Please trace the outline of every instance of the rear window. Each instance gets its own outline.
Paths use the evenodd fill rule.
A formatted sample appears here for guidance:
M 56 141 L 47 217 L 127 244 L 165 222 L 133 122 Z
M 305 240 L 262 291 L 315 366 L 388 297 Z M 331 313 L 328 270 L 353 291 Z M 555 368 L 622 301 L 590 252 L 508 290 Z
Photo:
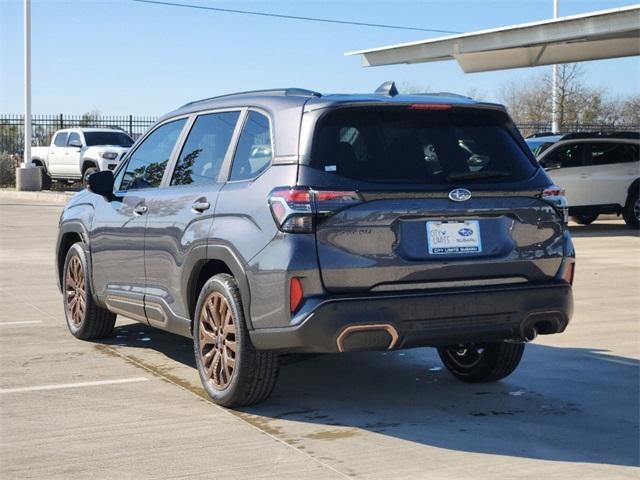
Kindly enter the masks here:
M 126 134 L 122 132 L 84 132 L 85 138 L 87 146 L 100 146 L 105 145 L 129 147 L 133 144 L 133 140 Z
M 447 184 L 470 181 L 475 182 L 518 181 L 529 178 L 537 168 L 518 143 L 515 128 L 506 115 L 501 112 L 465 108 L 444 110 L 414 110 L 404 107 L 400 109 L 340 109 L 325 115 L 317 129 L 311 156 L 310 166 L 325 172 L 360 181 L 382 183 Z

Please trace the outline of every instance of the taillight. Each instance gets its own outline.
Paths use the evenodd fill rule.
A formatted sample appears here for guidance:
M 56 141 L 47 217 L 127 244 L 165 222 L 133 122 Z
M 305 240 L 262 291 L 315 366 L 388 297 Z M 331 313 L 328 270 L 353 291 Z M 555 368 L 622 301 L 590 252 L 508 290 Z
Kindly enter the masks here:
M 411 110 L 430 110 L 441 111 L 450 110 L 453 106 L 450 104 L 440 104 L 434 103 L 436 104 L 426 103 L 419 103 L 417 104 L 412 104 L 407 107 Z
M 317 217 L 330 215 L 348 206 L 362 201 L 358 193 L 353 191 L 317 190 L 306 187 L 281 187 L 273 190 L 269 197 L 269 203 L 273 217 L 280 230 L 290 233 L 310 233 L 314 231 L 314 225 Z
M 557 185 L 553 185 L 546 187 L 543 191 L 542 195 L 542 199 L 553 205 L 561 217 L 564 223 L 567 224 L 569 219 L 568 210 L 568 204 L 565 195 L 565 190 Z
M 291 313 L 295 312 L 299 306 L 302 300 L 303 296 L 303 290 L 302 285 L 300 279 L 296 277 L 292 277 L 290 281 L 290 309 Z

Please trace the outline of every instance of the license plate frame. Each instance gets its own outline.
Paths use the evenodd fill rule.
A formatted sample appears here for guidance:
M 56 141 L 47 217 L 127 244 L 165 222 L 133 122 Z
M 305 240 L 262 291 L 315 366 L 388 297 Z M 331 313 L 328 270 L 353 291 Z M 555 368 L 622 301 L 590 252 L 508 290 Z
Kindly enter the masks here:
M 478 220 L 448 220 L 444 221 L 426 221 L 427 250 L 430 255 L 453 255 L 478 254 L 482 252 L 482 246 L 480 224 Z

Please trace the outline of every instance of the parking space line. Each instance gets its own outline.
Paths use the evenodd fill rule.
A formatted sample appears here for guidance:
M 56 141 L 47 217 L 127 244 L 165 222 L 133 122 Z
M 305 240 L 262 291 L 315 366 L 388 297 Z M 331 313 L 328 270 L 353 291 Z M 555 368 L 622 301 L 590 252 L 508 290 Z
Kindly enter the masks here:
M 149 379 L 145 377 L 135 377 L 129 378 L 87 382 L 70 383 L 62 384 L 55 384 L 35 386 L 14 388 L 4 389 L 0 389 L 0 394 L 17 393 L 52 390 L 89 387 L 98 386 L 131 383 L 148 381 Z
M 44 323 L 40 320 L 32 320 L 30 321 L 16 321 L 4 322 L 0 322 L 0 326 L 7 326 L 20 325 L 35 324 L 39 324 Z

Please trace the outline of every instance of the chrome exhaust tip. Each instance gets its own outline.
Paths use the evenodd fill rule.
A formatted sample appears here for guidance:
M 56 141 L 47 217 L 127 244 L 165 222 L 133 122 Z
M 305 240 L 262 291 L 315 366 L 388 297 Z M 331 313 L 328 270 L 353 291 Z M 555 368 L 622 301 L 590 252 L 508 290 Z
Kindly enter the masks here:
M 371 324 L 369 325 L 356 325 L 345 327 L 338 336 L 336 341 L 337 347 L 339 352 L 384 349 L 391 350 L 396 345 L 399 336 L 395 327 L 390 324 Z

